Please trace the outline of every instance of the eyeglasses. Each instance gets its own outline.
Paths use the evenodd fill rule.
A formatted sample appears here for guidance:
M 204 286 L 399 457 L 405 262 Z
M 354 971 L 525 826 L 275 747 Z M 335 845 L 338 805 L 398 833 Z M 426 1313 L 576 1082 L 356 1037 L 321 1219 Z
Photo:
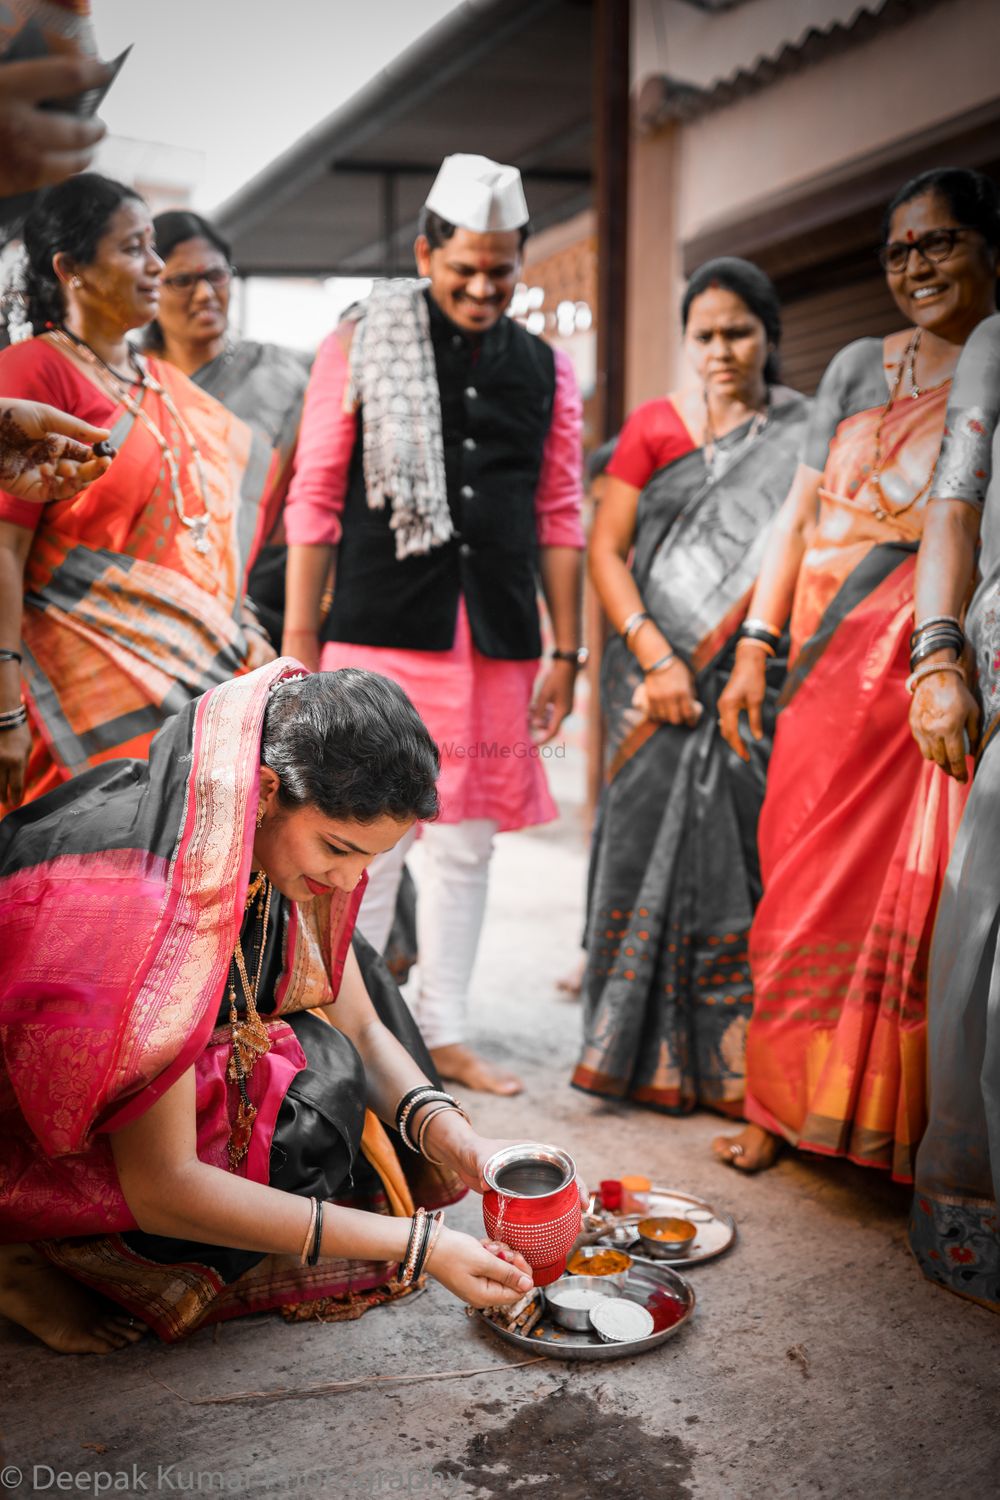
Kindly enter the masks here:
M 182 293 L 191 291 L 202 281 L 206 282 L 214 289 L 219 289 L 229 284 L 236 273 L 233 266 L 215 266 L 192 272 L 179 273 L 173 276 L 161 278 L 160 285 Z
M 883 245 L 878 252 L 878 257 L 883 269 L 893 274 L 901 274 L 907 269 L 911 252 L 915 251 L 923 258 L 932 263 L 943 263 L 953 254 L 956 244 L 964 234 L 978 232 L 966 227 L 935 229 L 911 241 L 892 241 Z

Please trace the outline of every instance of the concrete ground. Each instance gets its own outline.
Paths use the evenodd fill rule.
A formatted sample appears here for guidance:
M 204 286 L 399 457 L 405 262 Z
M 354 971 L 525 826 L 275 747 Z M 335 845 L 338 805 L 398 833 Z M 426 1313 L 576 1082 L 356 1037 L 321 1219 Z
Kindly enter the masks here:
M 354 1324 L 288 1326 L 276 1317 L 227 1324 L 173 1348 L 145 1343 L 105 1359 L 56 1357 L 8 1327 L 0 1330 L 3 1419 L 0 1494 L 187 1493 L 332 1497 L 385 1494 L 619 1500 L 813 1500 L 945 1500 L 999 1493 L 1000 1447 L 997 1403 L 1000 1320 L 925 1283 L 907 1253 L 904 1235 L 908 1195 L 861 1168 L 786 1156 L 775 1170 L 753 1181 L 714 1163 L 707 1148 L 720 1122 L 707 1114 L 679 1120 L 592 1100 L 566 1086 L 578 1045 L 579 1011 L 553 988 L 577 950 L 585 859 L 579 808 L 580 766 L 573 750 L 552 768 L 565 812 L 560 826 L 501 838 L 476 986 L 475 1041 L 522 1072 L 528 1088 L 518 1101 L 476 1100 L 479 1128 L 499 1136 L 529 1135 L 566 1144 L 589 1181 L 631 1170 L 708 1200 L 735 1215 L 740 1239 L 723 1259 L 691 1270 L 699 1306 L 687 1329 L 645 1357 L 608 1363 L 516 1363 L 518 1356 L 436 1285 L 414 1301 L 374 1310 Z M 238 1391 L 297 1391 L 314 1384 L 403 1376 L 409 1383 L 361 1384 L 339 1392 L 204 1405 Z M 478 1198 L 448 1212 L 457 1227 L 481 1228 Z

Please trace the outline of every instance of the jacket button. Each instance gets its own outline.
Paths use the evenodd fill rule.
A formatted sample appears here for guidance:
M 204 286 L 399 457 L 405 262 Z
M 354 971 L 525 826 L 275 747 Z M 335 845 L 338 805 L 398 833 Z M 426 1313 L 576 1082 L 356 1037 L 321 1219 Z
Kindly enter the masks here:
M 474 495 L 474 490 L 472 486 L 468 485 L 464 485 L 461 489 L 461 496 L 465 499 L 471 499 Z
M 469 399 L 476 399 L 478 395 L 477 389 L 473 386 L 470 386 L 465 389 L 464 395 Z
M 463 442 L 463 447 L 468 451 L 474 451 L 477 446 L 476 441 L 471 437 L 466 437 Z
M 462 335 L 458 334 L 452 335 L 452 343 L 453 347 L 458 348 L 462 347 L 464 341 Z
M 473 549 L 468 543 L 462 543 L 459 548 L 460 557 L 461 556 L 466 558 L 471 556 Z

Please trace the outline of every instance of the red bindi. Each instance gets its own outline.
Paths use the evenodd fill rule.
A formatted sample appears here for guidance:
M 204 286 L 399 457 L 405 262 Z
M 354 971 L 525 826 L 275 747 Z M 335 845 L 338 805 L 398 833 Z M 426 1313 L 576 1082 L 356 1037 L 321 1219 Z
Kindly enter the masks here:
M 906 237 L 907 241 L 912 243 L 914 241 L 915 237 L 914 231 L 911 229 L 906 231 Z

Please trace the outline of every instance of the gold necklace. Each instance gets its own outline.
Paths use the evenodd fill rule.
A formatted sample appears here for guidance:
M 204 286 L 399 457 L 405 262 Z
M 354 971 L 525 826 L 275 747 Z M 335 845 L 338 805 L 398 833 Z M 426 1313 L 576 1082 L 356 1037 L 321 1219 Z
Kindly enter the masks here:
M 908 370 L 910 386 L 909 396 L 915 400 L 925 392 L 917 385 L 915 374 L 915 361 L 921 338 L 921 328 L 914 331 L 899 362 L 894 380 L 887 400 L 881 411 L 874 436 L 874 452 L 869 479 L 881 499 L 881 504 L 872 499 L 867 503 L 877 520 L 884 521 L 897 518 L 917 504 L 930 488 L 938 459 L 933 460 L 927 478 L 911 499 L 901 506 L 893 507 L 883 489 L 882 480 L 884 457 L 882 450 L 882 436 L 884 424 L 898 396 L 904 373 Z
M 170 476 L 171 490 L 175 511 L 181 524 L 190 531 L 195 550 L 203 554 L 211 551 L 207 534 L 211 515 L 208 503 L 208 491 L 202 459 L 197 442 L 169 393 L 144 367 L 135 364 L 136 384 L 158 396 L 191 452 L 199 497 L 203 510 L 202 515 L 190 516 L 185 512 L 179 467 L 170 444 L 141 403 L 136 401 L 121 377 L 82 340 L 60 328 L 50 329 L 50 337 L 73 352 L 94 370 L 105 390 L 147 428 L 160 450 Z
M 260 1016 L 256 1004 L 263 967 L 267 930 L 273 888 L 265 875 L 255 891 L 259 924 L 259 949 L 253 983 L 249 979 L 239 937 L 230 964 L 230 979 L 228 993 L 232 1047 L 227 1069 L 227 1079 L 238 1087 L 240 1098 L 228 1145 L 229 1170 L 235 1171 L 248 1154 L 253 1125 L 258 1111 L 248 1095 L 247 1082 L 259 1058 L 270 1050 L 270 1040 L 267 1028 Z M 246 1009 L 244 1019 L 240 1019 L 237 1003 L 234 968 L 239 977 Z

